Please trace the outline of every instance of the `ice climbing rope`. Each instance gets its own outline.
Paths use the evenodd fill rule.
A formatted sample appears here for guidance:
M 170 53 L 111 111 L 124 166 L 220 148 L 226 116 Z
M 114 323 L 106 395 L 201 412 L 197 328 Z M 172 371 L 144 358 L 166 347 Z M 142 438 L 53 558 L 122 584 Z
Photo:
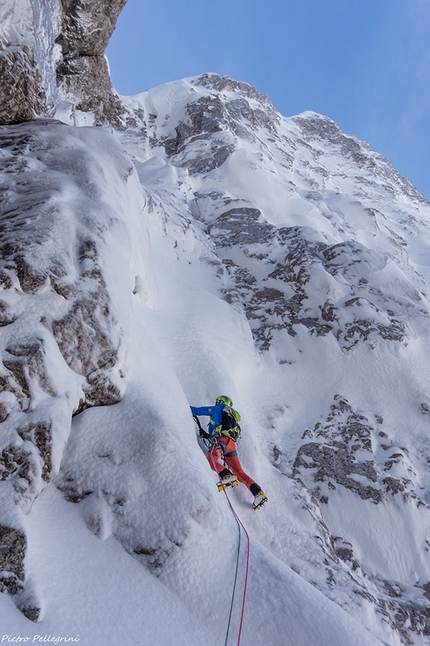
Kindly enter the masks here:
M 245 575 L 239 628 L 238 633 L 237 646 L 240 646 L 243 624 L 246 599 L 249 573 L 250 551 L 250 539 L 249 534 L 239 517 L 228 495 L 226 486 L 220 481 L 221 485 L 227 500 L 228 504 L 237 524 L 238 530 L 238 544 L 234 580 L 231 601 L 224 645 L 227 646 L 236 591 L 239 564 L 241 541 L 241 529 L 244 532 L 247 540 L 247 551 L 245 569 Z M 207 440 L 205 432 L 201 426 L 200 421 L 197 416 L 193 416 L 198 426 L 200 436 Z M 209 442 L 209 451 L 208 456 L 212 464 L 214 472 L 216 472 L 214 460 L 211 451 L 211 446 Z
M 227 493 L 225 485 L 223 489 L 231 511 L 236 521 L 238 528 L 238 536 L 239 534 L 235 576 L 228 624 L 226 638 L 224 646 L 227 646 L 228 636 L 234 600 L 237 578 L 241 540 L 241 528 L 244 532 L 247 540 L 247 550 L 245 570 L 245 578 L 243 591 L 240 621 L 238 635 L 237 646 L 240 646 L 243 624 L 247 590 L 249 570 L 250 552 L 250 538 L 246 529 L 235 510 Z
M 241 528 L 244 532 L 247 540 L 247 551 L 245 569 L 245 575 L 239 628 L 238 633 L 237 646 L 240 646 L 243 624 L 247 590 L 249 572 L 250 550 L 250 538 L 245 526 L 244 526 L 237 513 L 228 495 L 226 486 L 222 484 L 222 488 L 226 497 L 228 504 L 237 524 L 238 530 L 238 544 L 234 580 L 228 621 L 224 646 L 227 646 L 235 597 L 238 573 L 241 542 Z M 210 458 L 213 465 L 213 457 L 209 451 Z

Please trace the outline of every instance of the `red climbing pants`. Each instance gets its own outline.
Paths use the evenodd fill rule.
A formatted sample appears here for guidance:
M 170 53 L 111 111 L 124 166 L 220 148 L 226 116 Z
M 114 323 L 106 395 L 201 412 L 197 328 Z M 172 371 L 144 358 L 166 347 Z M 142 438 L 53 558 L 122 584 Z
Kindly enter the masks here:
M 207 455 L 208 460 L 212 469 L 218 473 L 222 472 L 225 467 L 219 460 L 223 457 L 227 466 L 239 480 L 241 482 L 242 482 L 249 490 L 252 484 L 257 484 L 244 471 L 237 455 L 237 445 L 232 439 L 222 436 L 217 441 L 217 443 L 212 447 Z

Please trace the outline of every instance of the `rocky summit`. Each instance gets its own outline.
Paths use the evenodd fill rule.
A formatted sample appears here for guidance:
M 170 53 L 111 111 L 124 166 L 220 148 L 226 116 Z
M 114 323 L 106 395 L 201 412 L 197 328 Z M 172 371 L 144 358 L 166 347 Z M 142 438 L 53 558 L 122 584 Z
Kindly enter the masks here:
M 245 583 L 245 536 L 230 511 L 234 509 L 250 535 L 249 578 L 243 622 L 243 643 L 252 646 L 289 643 L 299 646 L 426 645 L 430 634 L 430 402 L 428 357 L 430 348 L 429 202 L 387 160 L 325 116 L 310 112 L 287 118 L 250 85 L 214 73 L 172 82 L 132 97 L 119 97 L 112 87 L 103 53 L 124 3 L 20 2 L 4 2 L 0 24 L 0 251 L 0 603 L 6 638 L 37 633 L 79 640 L 86 644 L 217 644 L 224 640 L 236 562 L 241 599 Z M 229 506 L 203 453 L 189 407 L 211 405 L 220 393 L 228 394 L 243 417 L 239 454 L 244 470 L 262 485 L 269 500 L 261 510 L 252 510 L 252 496 L 241 483 L 228 493 Z M 242 608 L 233 595 L 231 621 L 236 632 Z

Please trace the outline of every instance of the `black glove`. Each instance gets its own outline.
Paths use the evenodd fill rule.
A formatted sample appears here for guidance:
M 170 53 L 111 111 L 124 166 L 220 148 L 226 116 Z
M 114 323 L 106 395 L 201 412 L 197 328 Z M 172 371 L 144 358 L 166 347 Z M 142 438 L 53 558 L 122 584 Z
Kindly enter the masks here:
M 208 433 L 202 429 L 199 432 L 199 436 L 206 439 L 209 439 L 210 437 Z

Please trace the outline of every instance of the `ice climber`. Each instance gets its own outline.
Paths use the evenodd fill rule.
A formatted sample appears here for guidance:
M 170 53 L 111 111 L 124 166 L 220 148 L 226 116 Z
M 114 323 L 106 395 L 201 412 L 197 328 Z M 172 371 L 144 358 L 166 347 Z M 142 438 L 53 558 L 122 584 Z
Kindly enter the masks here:
M 249 476 L 243 470 L 237 454 L 237 443 L 241 430 L 239 424 L 241 417 L 239 413 L 232 408 L 233 403 L 230 397 L 222 395 L 216 399 L 215 405 L 211 406 L 197 407 L 191 406 L 191 411 L 199 427 L 200 437 L 204 438 L 204 442 L 207 449 L 207 458 L 212 469 L 217 472 L 220 478 L 219 490 L 226 486 L 234 486 L 238 484 L 238 480 L 248 488 L 254 497 L 253 506 L 256 509 L 260 507 L 267 501 L 267 497 L 259 485 Z M 199 416 L 209 416 L 208 431 L 204 431 L 198 419 Z

